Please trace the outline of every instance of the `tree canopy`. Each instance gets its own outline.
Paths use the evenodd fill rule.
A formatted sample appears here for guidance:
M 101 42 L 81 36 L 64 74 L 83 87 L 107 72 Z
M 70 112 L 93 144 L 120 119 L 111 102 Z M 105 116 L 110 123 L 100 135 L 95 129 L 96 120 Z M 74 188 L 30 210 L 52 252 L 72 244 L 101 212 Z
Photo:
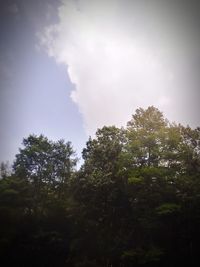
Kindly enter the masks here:
M 83 163 L 78 171 L 76 167 L 77 159 L 70 142 L 62 140 L 54 142 L 43 136 L 31 135 L 25 138 L 13 164 L 12 173 L 6 171 L 6 165 L 2 164 L 1 168 L 0 191 L 0 213 L 1 217 L 0 240 L 0 253 L 3 266 L 45 266 L 100 267 L 179 266 L 198 266 L 200 259 L 199 252 L 200 226 L 200 128 L 193 129 L 176 123 L 170 123 L 158 109 L 152 106 L 146 109 L 138 108 L 125 128 L 118 128 L 114 126 L 106 126 L 97 130 L 95 138 L 90 137 L 83 151 Z

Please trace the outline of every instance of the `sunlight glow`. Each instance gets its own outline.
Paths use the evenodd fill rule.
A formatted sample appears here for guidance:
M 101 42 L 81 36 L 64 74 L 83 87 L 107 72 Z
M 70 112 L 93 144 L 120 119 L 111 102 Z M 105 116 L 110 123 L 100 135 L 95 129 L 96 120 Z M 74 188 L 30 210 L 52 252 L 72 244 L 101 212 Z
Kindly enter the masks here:
M 84 120 L 86 130 L 88 134 L 93 134 L 96 129 L 105 125 L 114 124 L 118 126 L 124 125 L 129 119 L 132 112 L 139 106 L 156 105 L 162 109 L 166 106 L 170 106 L 170 93 L 172 80 L 169 79 L 170 70 L 163 62 L 159 46 L 153 47 L 145 39 L 145 32 L 142 36 L 136 27 L 134 34 L 128 31 L 128 27 L 119 14 L 119 10 L 106 7 L 100 4 L 89 5 L 89 1 L 80 1 L 78 9 L 73 1 L 65 1 L 59 10 L 60 23 L 56 25 L 49 26 L 41 37 L 41 43 L 47 47 L 49 55 L 55 57 L 57 62 L 66 64 L 71 82 L 75 85 L 75 89 L 71 94 L 71 98 L 78 106 Z

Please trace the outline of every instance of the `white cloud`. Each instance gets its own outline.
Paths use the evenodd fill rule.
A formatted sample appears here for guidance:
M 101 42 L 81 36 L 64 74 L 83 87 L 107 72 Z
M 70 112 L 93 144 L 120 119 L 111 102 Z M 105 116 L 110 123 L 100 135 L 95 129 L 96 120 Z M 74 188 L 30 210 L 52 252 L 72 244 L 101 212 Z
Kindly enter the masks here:
M 79 1 L 65 0 L 59 9 L 59 24 L 48 26 L 40 37 L 42 43 L 47 49 L 49 55 L 55 58 L 57 62 L 66 64 L 71 82 L 75 84 L 75 88 L 71 95 L 72 100 L 76 103 L 83 117 L 87 133 L 93 134 L 97 127 L 116 124 L 118 126 L 125 125 L 137 107 L 146 107 L 149 105 L 154 105 L 164 110 L 170 109 L 172 102 L 170 96 L 173 84 L 172 73 L 165 63 L 168 61 L 163 58 L 163 48 L 159 43 L 155 45 L 152 35 L 150 39 L 148 30 L 143 29 L 143 18 L 145 18 L 145 13 L 139 20 L 136 12 L 131 16 L 129 1 L 108 1 L 109 4 L 103 1 L 88 1 L 90 0 Z M 145 21 L 144 28 L 148 26 L 148 21 Z M 159 31 L 159 27 L 155 30 Z

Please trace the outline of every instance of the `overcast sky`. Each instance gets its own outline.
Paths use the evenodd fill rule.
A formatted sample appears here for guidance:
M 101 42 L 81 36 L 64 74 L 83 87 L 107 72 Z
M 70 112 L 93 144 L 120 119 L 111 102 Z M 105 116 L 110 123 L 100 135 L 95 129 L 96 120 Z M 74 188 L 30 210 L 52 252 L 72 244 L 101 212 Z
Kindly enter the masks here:
M 34 1 L 28 0 L 1 0 L 0 15 L 0 133 L 0 161 L 12 160 L 23 138 L 32 133 L 39 134 L 41 133 L 54 140 L 62 138 L 71 141 L 79 156 L 84 145 L 89 135 L 93 135 L 97 128 L 106 125 L 124 126 L 130 119 L 136 108 L 153 105 L 159 108 L 169 120 L 183 123 L 195 127 L 200 125 L 199 107 L 200 93 L 199 87 L 200 83 L 200 1 L 134 0 L 113 0 L 108 1 L 70 0 L 57 1 L 53 0 Z

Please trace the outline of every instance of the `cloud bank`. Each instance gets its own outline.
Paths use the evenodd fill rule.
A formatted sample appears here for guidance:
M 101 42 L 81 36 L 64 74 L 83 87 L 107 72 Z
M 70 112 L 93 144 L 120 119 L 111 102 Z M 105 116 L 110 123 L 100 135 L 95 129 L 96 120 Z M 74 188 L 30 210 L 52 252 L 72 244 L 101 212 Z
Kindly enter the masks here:
M 54 57 L 58 63 L 66 64 L 69 77 L 74 86 L 71 96 L 72 100 L 76 103 L 83 118 L 86 130 L 88 134 L 93 134 L 97 128 L 107 125 L 113 125 L 122 126 L 131 118 L 131 114 L 139 107 L 146 107 L 149 105 L 155 105 L 167 114 L 171 118 L 176 120 L 175 106 L 177 110 L 177 88 L 179 85 L 176 79 L 177 73 L 172 59 L 177 52 L 178 42 L 175 37 L 177 32 L 174 31 L 173 22 L 167 23 L 166 17 L 162 17 L 162 7 L 154 6 L 147 6 L 147 1 L 97 1 L 83 0 L 77 1 L 68 0 L 63 1 L 58 11 L 59 23 L 48 26 L 40 36 L 41 44 L 46 47 L 49 56 Z

